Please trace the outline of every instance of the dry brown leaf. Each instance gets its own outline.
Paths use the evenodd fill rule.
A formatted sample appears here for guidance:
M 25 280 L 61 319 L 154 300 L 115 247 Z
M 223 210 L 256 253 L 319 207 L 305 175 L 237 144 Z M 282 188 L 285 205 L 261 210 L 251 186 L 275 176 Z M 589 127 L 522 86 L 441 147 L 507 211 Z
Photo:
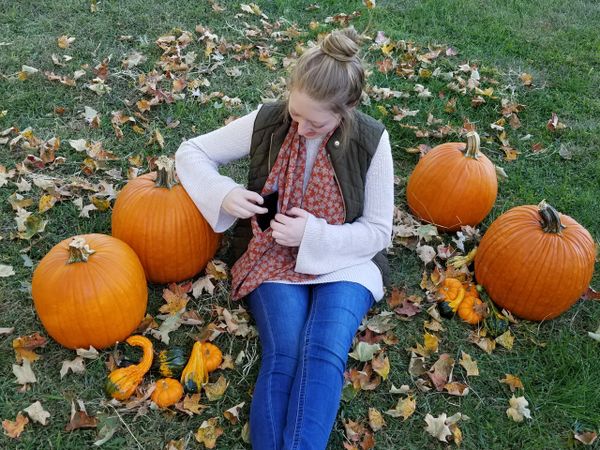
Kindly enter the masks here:
M 383 353 L 385 352 L 381 352 L 371 361 L 373 370 L 382 377 L 383 380 L 386 380 L 389 374 L 390 370 L 390 363 L 388 357 Z
M 579 441 L 583 443 L 585 445 L 591 445 L 596 441 L 597 437 L 597 433 L 592 431 L 588 431 L 586 432 L 574 432 L 574 438 Z
M 223 429 L 218 427 L 218 418 L 214 417 L 204 421 L 198 429 L 195 435 L 196 440 L 201 443 L 207 448 L 210 449 L 215 448 L 217 439 L 224 433 Z
M 162 305 L 159 310 L 160 312 L 172 315 L 185 310 L 187 304 L 189 300 L 189 296 L 187 294 L 191 288 L 191 284 L 187 283 L 183 285 L 178 285 L 173 283 L 163 290 L 163 298 L 166 302 L 166 305 Z
M 47 338 L 41 335 L 37 332 L 34 333 L 26 336 L 21 336 L 13 340 L 12 345 L 16 355 L 16 360 L 19 364 L 23 359 L 27 359 L 30 363 L 37 360 L 41 357 L 33 351 L 38 348 L 43 347 L 47 344 Z
M 29 419 L 24 415 L 20 411 L 16 417 L 15 421 L 11 421 L 7 419 L 3 420 L 2 425 L 5 431 L 6 435 L 13 439 L 18 439 L 24 430 L 26 425 L 29 423 Z
M 31 368 L 31 362 L 27 359 L 23 359 L 21 365 L 13 364 L 12 367 L 13 372 L 17 379 L 16 383 L 23 385 L 24 389 L 27 384 L 36 383 L 37 381 L 36 377 L 34 373 Z
M 97 418 L 93 416 L 89 416 L 86 411 L 83 401 L 77 399 L 77 406 L 75 402 L 76 401 L 72 401 L 71 410 L 71 415 L 69 423 L 65 426 L 65 431 L 69 432 L 77 429 L 84 428 L 96 428 L 98 422 Z
M 203 386 L 205 392 L 208 400 L 212 401 L 220 399 L 223 395 L 229 384 L 229 383 L 222 374 L 215 383 L 208 383 Z
M 369 425 L 374 432 L 381 430 L 386 424 L 383 416 L 380 411 L 375 408 L 371 407 L 368 409 Z
M 531 419 L 531 414 L 528 408 L 528 401 L 522 396 L 517 398 L 513 395 L 509 401 L 510 407 L 506 411 L 507 416 L 511 418 L 516 422 L 522 422 L 526 418 Z
M 440 358 L 432 366 L 428 372 L 429 377 L 438 391 L 442 391 L 444 387 L 448 382 L 451 378 L 454 365 L 454 359 L 448 354 L 445 353 L 440 355 Z
M 450 382 L 452 383 L 447 383 L 444 387 L 444 389 L 449 393 L 447 394 L 458 396 L 465 396 L 467 395 L 469 391 L 469 387 L 466 385 L 462 383 L 458 382 Z
M 397 404 L 394 409 L 386 411 L 385 414 L 389 415 L 393 417 L 402 417 L 404 421 L 409 418 L 415 412 L 416 408 L 416 398 L 412 395 L 407 396 L 409 397 L 399 399 Z
M 225 411 L 224 412 L 223 414 L 227 420 L 229 420 L 230 423 L 234 425 L 238 423 L 239 421 L 239 415 L 241 411 L 241 410 L 245 404 L 245 402 L 241 402 Z
M 462 357 L 459 363 L 466 371 L 468 376 L 479 376 L 479 370 L 476 361 L 472 359 L 472 357 L 468 354 L 461 350 Z
M 80 374 L 85 372 L 85 368 L 84 359 L 79 356 L 72 360 L 66 360 L 62 361 L 60 372 L 60 378 L 62 379 L 68 372 L 70 369 L 74 373 Z
M 500 384 L 501 383 L 507 384 L 510 388 L 511 392 L 515 392 L 516 389 L 524 389 L 524 387 L 520 378 L 511 374 L 506 374 L 504 379 L 499 380 Z

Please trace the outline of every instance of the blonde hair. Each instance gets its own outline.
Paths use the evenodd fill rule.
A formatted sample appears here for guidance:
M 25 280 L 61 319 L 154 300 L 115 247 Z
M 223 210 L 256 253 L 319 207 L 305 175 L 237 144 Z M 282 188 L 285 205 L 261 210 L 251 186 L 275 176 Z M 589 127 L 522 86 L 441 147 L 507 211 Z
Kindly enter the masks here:
M 340 30 L 336 30 L 327 35 L 318 45 L 304 52 L 297 61 L 287 82 L 288 91 L 296 90 L 301 91 L 313 99 L 328 104 L 332 112 L 341 116 L 342 138 L 345 142 L 346 136 L 345 131 L 351 129 L 354 121 L 354 108 L 360 101 L 365 78 L 364 69 L 358 53 L 360 39 L 358 34 L 354 28 L 350 27 Z

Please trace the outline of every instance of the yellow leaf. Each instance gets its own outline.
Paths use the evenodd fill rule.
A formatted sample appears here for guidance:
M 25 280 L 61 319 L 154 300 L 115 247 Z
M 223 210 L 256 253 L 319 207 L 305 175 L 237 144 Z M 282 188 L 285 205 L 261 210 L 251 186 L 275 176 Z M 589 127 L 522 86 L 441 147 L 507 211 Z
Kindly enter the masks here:
M 101 199 L 97 197 L 93 196 L 92 195 L 91 200 L 92 204 L 96 207 L 97 210 L 101 211 L 105 211 L 109 209 L 110 207 L 110 200 L 108 199 Z
M 391 54 L 395 46 L 393 43 L 389 42 L 381 46 L 381 50 L 384 55 L 387 56 L 391 56 Z
M 376 432 L 383 428 L 386 424 L 383 416 L 380 411 L 375 408 L 370 407 L 368 413 L 369 420 L 369 424 L 372 430 Z
M 472 359 L 470 355 L 462 351 L 462 358 L 459 362 L 462 367 L 467 371 L 467 376 L 479 376 L 479 372 L 477 362 Z
M 381 351 L 372 361 L 372 366 L 374 371 L 381 376 L 384 380 L 388 377 L 390 369 L 390 363 L 388 357 Z
M 407 397 L 399 400 L 395 408 L 392 410 L 385 411 L 387 412 L 385 413 L 393 417 L 403 417 L 404 421 L 410 417 L 415 412 L 416 408 L 416 400 L 411 394 Z
M 509 329 L 506 332 L 496 338 L 495 341 L 502 346 L 509 350 L 513 348 L 514 341 L 514 337 L 511 333 Z
M 208 383 L 203 386 L 207 397 L 209 401 L 217 400 L 222 397 L 229 384 L 223 375 L 221 375 L 218 380 L 214 383 Z
M 209 421 L 204 421 L 198 429 L 195 435 L 196 440 L 204 445 L 206 448 L 210 449 L 215 448 L 216 444 L 216 440 L 223 434 L 223 429 L 219 428 L 217 424 L 218 419 L 215 417 L 208 420 Z
M 46 194 L 45 194 L 40 198 L 38 206 L 39 213 L 42 213 L 49 210 L 50 209 L 54 206 L 57 200 L 58 199 L 54 196 Z
M 439 342 L 439 338 L 438 337 L 434 335 L 429 333 L 425 333 L 424 336 L 424 346 L 428 353 L 429 354 L 434 353 L 438 351 Z
M 521 389 L 525 389 L 520 378 L 511 374 L 506 374 L 504 379 L 499 380 L 500 384 L 501 383 L 507 384 L 510 388 L 513 393 L 517 388 Z
M 57 40 L 58 46 L 63 49 L 69 48 L 71 43 L 76 39 L 73 37 L 69 37 L 66 35 L 62 35 L 64 36 L 60 36 Z

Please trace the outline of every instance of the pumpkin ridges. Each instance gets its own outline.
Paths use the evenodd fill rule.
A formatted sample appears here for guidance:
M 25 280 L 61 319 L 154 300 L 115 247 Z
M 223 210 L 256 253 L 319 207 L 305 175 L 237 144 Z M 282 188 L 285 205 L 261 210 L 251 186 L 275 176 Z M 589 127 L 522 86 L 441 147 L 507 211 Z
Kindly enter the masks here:
M 461 225 L 475 225 L 485 218 L 493 206 L 497 195 L 497 180 L 493 163 L 480 151 L 476 159 L 466 155 L 460 150 L 465 148 L 464 143 L 447 143 L 435 147 L 419 161 L 409 179 L 406 192 L 409 208 L 416 216 L 447 231 L 453 231 L 459 229 Z
M 95 234 L 81 235 L 95 252 L 87 262 L 66 263 L 69 252 L 68 247 L 72 238 L 65 239 L 53 247 L 39 263 L 32 280 L 32 294 L 36 310 L 42 324 L 50 336 L 62 345 L 69 348 L 87 347 L 91 345 L 99 349 L 111 345 L 118 339 L 124 339 L 132 332 L 142 319 L 145 311 L 147 299 L 146 283 L 142 268 L 135 253 L 124 243 L 110 236 Z M 116 314 L 114 305 L 124 304 L 123 297 L 130 303 L 130 308 L 126 313 Z M 112 320 L 103 327 L 99 322 L 110 316 Z M 123 294 L 119 296 L 112 291 L 118 288 Z M 115 268 L 115 261 L 120 261 L 120 267 Z M 107 260 L 111 264 L 104 264 Z
M 485 286 L 493 300 L 502 307 L 525 319 L 538 320 L 550 319 L 559 315 L 576 302 L 591 280 L 594 268 L 594 241 L 586 230 L 573 219 L 565 215 L 559 215 L 561 222 L 567 227 L 558 234 L 544 232 L 540 224 L 539 207 L 528 205 L 515 208 L 502 215 L 490 227 L 481 242 L 475 260 L 475 271 L 478 281 Z M 510 266 L 519 266 L 512 270 Z

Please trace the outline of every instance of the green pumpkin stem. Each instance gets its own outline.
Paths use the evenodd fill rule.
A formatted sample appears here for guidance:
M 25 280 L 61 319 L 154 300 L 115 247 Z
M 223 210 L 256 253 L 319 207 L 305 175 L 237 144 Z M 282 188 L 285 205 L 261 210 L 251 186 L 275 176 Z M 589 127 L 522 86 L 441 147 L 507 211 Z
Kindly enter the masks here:
M 560 221 L 560 213 L 554 208 L 550 205 L 543 199 L 538 206 L 539 213 L 541 218 L 540 223 L 544 232 L 556 234 L 560 234 L 563 229 L 566 228 Z
M 156 179 L 155 186 L 169 189 L 178 184 L 175 175 L 175 164 L 173 160 L 165 155 L 162 155 L 157 158 L 156 163 L 158 170 Z
M 75 236 L 72 240 L 69 245 L 69 258 L 67 262 L 69 264 L 79 262 L 86 262 L 91 254 L 95 253 L 95 250 L 90 249 L 83 236 Z
M 465 155 L 465 157 L 473 158 L 474 159 L 478 159 L 481 153 L 480 150 L 480 138 L 477 132 L 471 131 L 466 134 L 467 141 L 467 145 Z

